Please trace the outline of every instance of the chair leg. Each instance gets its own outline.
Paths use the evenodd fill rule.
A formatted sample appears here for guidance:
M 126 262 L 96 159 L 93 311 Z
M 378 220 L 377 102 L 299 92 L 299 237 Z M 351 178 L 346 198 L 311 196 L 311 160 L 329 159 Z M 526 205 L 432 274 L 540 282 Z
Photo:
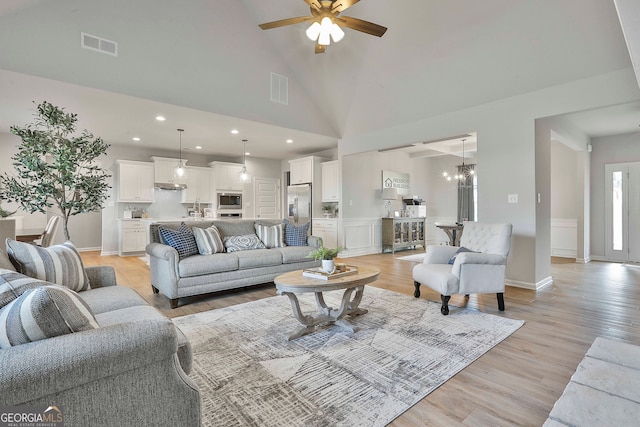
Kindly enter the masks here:
M 154 294 L 158 294 L 159 292 L 159 291 L 155 286 L 151 285 L 152 286 L 152 290 Z
M 174 298 L 176 299 L 170 299 L 170 305 L 172 309 L 174 309 L 178 307 L 178 298 Z
M 448 303 L 451 297 L 449 296 L 441 295 L 442 306 L 441 307 L 441 312 L 443 315 L 447 315 L 449 314 L 449 310 Z
M 504 297 L 503 293 L 497 293 L 497 298 L 499 311 L 503 311 L 505 310 Z
M 419 298 L 421 294 L 420 293 L 419 286 L 420 288 L 420 283 L 416 281 L 414 281 L 414 288 L 415 286 L 414 296 L 415 298 Z

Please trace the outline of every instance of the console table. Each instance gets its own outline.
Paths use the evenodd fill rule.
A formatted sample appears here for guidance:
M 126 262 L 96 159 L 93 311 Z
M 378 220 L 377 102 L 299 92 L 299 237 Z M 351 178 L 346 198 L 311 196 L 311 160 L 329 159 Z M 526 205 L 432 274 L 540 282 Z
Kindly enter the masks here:
M 425 225 L 426 217 L 400 217 L 398 218 L 382 218 L 382 253 L 389 249 L 394 254 L 396 250 L 403 249 L 412 249 L 419 245 L 425 247 L 426 230 Z

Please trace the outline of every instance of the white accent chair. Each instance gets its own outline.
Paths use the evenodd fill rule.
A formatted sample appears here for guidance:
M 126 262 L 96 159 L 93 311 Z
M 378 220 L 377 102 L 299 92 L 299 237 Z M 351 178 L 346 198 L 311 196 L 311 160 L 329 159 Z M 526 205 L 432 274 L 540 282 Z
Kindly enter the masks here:
M 494 224 L 471 222 L 465 222 L 459 247 L 451 246 L 437 246 L 431 245 L 427 247 L 423 263 L 416 265 L 413 270 L 413 276 L 415 289 L 414 296 L 420 298 L 420 285 L 424 285 L 440 293 L 442 302 L 441 313 L 446 316 L 449 312 L 448 303 L 452 294 L 491 293 L 497 293 L 498 309 L 504 312 L 504 297 L 506 264 L 511 244 L 512 225 L 507 223 L 499 224 Z M 473 252 L 458 252 L 463 247 Z M 449 265 L 449 260 L 455 255 L 454 263 Z

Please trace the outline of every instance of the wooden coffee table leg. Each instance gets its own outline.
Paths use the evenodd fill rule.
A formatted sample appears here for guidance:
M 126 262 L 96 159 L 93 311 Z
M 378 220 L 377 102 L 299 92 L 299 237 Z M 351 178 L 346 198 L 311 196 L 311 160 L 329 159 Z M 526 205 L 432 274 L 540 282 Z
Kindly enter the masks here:
M 328 315 L 322 314 L 318 316 L 306 315 L 302 314 L 297 296 L 293 293 L 287 292 L 278 292 L 282 295 L 286 295 L 290 300 L 294 317 L 305 327 L 299 329 L 287 338 L 290 341 L 313 332 L 316 325 L 326 322 L 331 320 Z
M 359 286 L 345 289 L 341 303 L 340 308 L 336 310 L 327 306 L 324 300 L 322 292 L 315 292 L 315 298 L 321 313 L 317 315 L 304 315 L 301 310 L 298 298 L 295 293 L 285 292 L 278 291 L 281 295 L 286 295 L 290 300 L 294 317 L 304 326 L 288 337 L 289 341 L 313 332 L 317 325 L 325 323 L 333 323 L 344 330 L 354 333 L 360 329 L 354 326 L 343 317 L 348 316 L 355 316 L 365 314 L 368 310 L 358 308 L 364 292 L 364 286 Z M 355 295 L 353 299 L 351 298 L 355 291 Z

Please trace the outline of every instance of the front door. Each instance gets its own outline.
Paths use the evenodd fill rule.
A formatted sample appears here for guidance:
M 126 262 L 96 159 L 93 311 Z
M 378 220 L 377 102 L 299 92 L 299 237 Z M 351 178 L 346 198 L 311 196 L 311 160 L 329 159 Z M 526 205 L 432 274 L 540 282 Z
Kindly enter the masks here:
M 606 230 L 605 234 L 606 242 L 606 256 L 608 260 L 626 262 L 640 262 L 640 162 L 609 164 L 605 165 L 606 211 Z

